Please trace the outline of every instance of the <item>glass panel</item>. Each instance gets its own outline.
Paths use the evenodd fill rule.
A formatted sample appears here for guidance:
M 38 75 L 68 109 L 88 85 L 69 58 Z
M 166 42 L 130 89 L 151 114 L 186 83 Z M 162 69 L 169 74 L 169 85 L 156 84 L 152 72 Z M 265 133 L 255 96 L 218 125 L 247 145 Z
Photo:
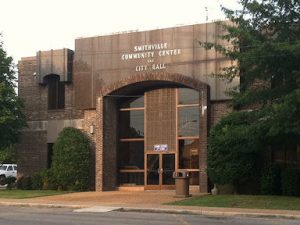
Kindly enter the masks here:
M 159 155 L 157 154 L 148 154 L 147 157 L 147 184 L 150 185 L 159 185 Z
M 120 128 L 120 134 L 121 138 L 137 138 L 144 137 L 144 110 L 140 110 L 134 111 L 136 110 L 132 111 L 121 111 L 120 114 L 120 122 L 119 120 Z
M 14 166 L 14 170 L 16 171 L 17 170 L 17 166 Z
M 133 169 L 131 170 L 138 169 L 144 169 L 144 142 L 142 141 L 135 142 L 137 141 L 133 142 L 120 142 L 119 150 L 118 152 L 119 164 L 119 168 L 122 169 Z
M 173 173 L 175 170 L 175 154 L 163 154 L 162 157 L 163 175 L 162 184 L 165 185 L 174 185 L 175 183 L 175 179 L 173 177 Z
M 139 108 L 144 107 L 144 96 L 140 96 L 142 97 L 134 98 L 136 97 L 131 97 L 123 99 L 123 98 L 121 99 L 122 101 L 121 105 L 120 103 L 120 108 Z
M 2 170 L 6 171 L 7 167 L 8 166 L 0 166 L 0 170 Z
M 199 167 L 199 150 L 198 152 L 199 146 L 199 140 L 179 140 L 179 168 L 182 169 L 198 169 Z
M 178 108 L 179 112 L 178 130 L 180 138 L 181 137 L 194 136 L 198 136 L 199 134 L 199 107 L 181 107 L 183 108 Z
M 10 165 L 7 170 L 8 171 L 12 171 L 13 169 L 12 165 L 11 167 Z
M 119 175 L 119 179 L 120 185 L 132 186 L 139 185 L 144 185 L 144 172 L 135 172 L 137 173 L 129 172 L 131 173 L 125 172 L 120 172 Z
M 189 181 L 190 185 L 199 185 L 199 171 L 191 171 L 193 172 L 189 172 L 190 177 Z
M 177 104 L 199 104 L 199 92 L 195 90 L 186 88 L 180 88 L 178 89 L 179 97 L 179 103 Z

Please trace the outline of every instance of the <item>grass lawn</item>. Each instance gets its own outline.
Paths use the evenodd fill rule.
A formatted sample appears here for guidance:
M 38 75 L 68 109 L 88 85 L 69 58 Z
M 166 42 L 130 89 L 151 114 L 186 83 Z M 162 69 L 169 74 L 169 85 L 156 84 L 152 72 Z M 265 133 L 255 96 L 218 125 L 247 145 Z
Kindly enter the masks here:
M 62 191 L 46 190 L 0 190 L 0 198 L 20 199 L 29 198 L 40 197 L 44 196 L 59 195 L 69 193 L 71 192 Z
M 172 205 L 193 206 L 216 207 L 242 208 L 270 209 L 296 210 L 300 210 L 300 198 L 298 197 L 271 196 L 257 195 L 206 195 L 208 196 L 195 197 L 188 199 L 180 201 L 173 202 L 168 204 Z

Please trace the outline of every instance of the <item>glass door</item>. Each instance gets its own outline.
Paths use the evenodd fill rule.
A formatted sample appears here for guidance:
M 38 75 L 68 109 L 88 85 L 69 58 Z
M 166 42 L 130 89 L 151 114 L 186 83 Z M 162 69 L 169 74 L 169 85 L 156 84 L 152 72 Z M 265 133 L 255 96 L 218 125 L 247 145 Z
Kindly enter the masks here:
M 146 178 L 145 190 L 153 190 L 170 189 L 174 189 L 175 181 L 173 178 L 173 173 L 175 170 L 175 154 L 147 154 L 146 157 L 146 164 L 147 162 L 146 168 L 147 168 L 145 176 Z

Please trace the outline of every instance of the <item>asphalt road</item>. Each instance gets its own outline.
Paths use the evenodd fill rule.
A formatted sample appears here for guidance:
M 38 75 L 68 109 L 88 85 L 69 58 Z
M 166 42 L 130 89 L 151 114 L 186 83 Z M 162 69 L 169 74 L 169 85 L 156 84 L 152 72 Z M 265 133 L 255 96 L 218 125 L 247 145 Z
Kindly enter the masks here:
M 46 208 L 24 207 L 12 207 L 0 206 L 0 225 L 97 225 L 107 224 L 120 225 L 136 225 L 134 224 L 143 225 L 153 224 L 174 225 L 226 225 L 300 225 L 300 220 L 273 219 L 255 218 L 249 218 L 245 217 L 241 218 L 229 218 L 209 217 L 194 215 L 161 214 L 153 213 L 122 212 L 91 213 L 74 213 L 71 209 L 59 208 Z

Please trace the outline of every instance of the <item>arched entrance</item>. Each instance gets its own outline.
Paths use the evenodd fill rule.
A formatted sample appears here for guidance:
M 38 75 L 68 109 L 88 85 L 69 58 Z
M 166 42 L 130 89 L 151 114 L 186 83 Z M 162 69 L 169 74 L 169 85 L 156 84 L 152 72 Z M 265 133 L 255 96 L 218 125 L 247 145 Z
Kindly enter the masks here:
M 208 87 L 196 80 L 179 75 L 173 75 L 172 80 L 160 79 L 156 77 L 156 79 L 137 81 L 135 77 L 133 82 L 120 87 L 116 83 L 113 90 L 105 93 L 102 97 L 99 97 L 97 111 L 99 124 L 96 151 L 96 190 L 112 190 L 119 186 L 144 186 L 145 190 L 150 189 L 170 189 L 174 188 L 173 172 L 182 169 L 189 171 L 191 175 L 191 184 L 200 186 L 200 192 L 207 192 L 206 158 L 207 128 L 207 114 L 206 110 L 208 99 Z

